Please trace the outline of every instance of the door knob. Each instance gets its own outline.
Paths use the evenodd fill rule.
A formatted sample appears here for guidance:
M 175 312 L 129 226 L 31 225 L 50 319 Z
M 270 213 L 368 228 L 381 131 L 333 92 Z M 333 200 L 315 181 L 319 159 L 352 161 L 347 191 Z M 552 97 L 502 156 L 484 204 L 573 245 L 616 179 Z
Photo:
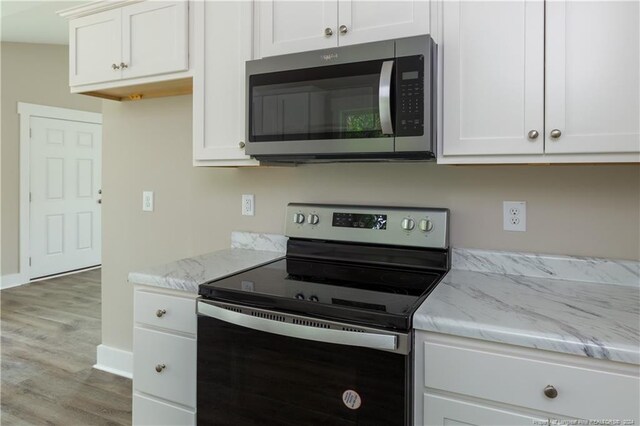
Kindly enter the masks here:
M 539 132 L 536 130 L 530 130 L 528 133 L 528 138 L 532 140 L 536 140 L 539 135 Z
M 341 25 L 339 28 L 340 34 L 344 35 L 345 34 L 348 32 L 348 29 L 346 25 Z
M 558 129 L 554 129 L 550 132 L 550 136 L 552 139 L 556 139 L 560 138 L 561 134 L 562 134 L 560 130 Z
M 328 28 L 325 28 L 324 32 L 325 36 L 328 36 L 329 37 L 333 35 L 333 31 L 330 27 L 326 27 Z

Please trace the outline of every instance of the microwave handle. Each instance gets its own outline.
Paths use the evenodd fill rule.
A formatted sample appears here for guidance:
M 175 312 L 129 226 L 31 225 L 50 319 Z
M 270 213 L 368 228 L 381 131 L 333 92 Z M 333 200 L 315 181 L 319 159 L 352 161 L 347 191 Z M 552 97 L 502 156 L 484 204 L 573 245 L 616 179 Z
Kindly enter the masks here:
M 391 82 L 394 61 L 392 60 L 382 62 L 379 86 L 379 112 L 382 131 L 383 134 L 393 135 L 393 128 L 391 110 L 391 88 L 392 80 Z

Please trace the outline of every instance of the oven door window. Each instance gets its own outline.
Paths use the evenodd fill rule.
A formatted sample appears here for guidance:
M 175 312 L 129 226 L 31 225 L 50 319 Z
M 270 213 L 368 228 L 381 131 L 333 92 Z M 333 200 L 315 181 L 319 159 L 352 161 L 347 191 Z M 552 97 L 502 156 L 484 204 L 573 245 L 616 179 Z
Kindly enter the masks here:
M 293 141 L 332 139 L 375 138 L 385 137 L 382 132 L 379 108 L 379 91 L 382 60 L 371 61 L 254 75 L 250 77 L 250 142 Z
M 198 424 L 216 425 L 295 426 L 305 425 L 362 426 L 399 426 L 408 424 L 408 370 L 409 356 L 378 350 L 306 340 L 261 332 L 201 315 L 198 319 L 198 369 L 197 408 Z

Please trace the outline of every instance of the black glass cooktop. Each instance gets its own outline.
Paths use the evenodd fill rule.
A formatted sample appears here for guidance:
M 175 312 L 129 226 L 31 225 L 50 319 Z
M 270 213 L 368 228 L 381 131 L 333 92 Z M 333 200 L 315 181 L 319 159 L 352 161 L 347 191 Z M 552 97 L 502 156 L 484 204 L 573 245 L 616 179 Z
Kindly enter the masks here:
M 412 314 L 437 284 L 442 276 L 442 272 L 366 265 L 344 262 L 330 262 L 289 257 L 219 280 L 200 285 L 199 293 L 205 298 L 306 315 L 322 318 L 385 328 L 406 330 L 410 328 Z

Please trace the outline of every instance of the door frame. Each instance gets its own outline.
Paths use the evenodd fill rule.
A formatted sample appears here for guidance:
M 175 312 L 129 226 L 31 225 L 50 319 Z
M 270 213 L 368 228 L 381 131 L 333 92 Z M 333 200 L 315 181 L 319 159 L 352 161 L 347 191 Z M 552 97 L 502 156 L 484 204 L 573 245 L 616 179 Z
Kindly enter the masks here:
M 29 265 L 30 247 L 30 203 L 29 199 L 30 185 L 30 121 L 32 117 L 36 117 L 98 124 L 102 125 L 102 113 L 93 112 L 41 105 L 22 102 L 18 102 L 17 109 L 20 119 L 20 176 L 19 205 L 20 209 L 19 220 L 19 272 L 11 277 L 12 283 L 3 285 L 4 288 L 24 284 L 31 281 L 31 269 Z

